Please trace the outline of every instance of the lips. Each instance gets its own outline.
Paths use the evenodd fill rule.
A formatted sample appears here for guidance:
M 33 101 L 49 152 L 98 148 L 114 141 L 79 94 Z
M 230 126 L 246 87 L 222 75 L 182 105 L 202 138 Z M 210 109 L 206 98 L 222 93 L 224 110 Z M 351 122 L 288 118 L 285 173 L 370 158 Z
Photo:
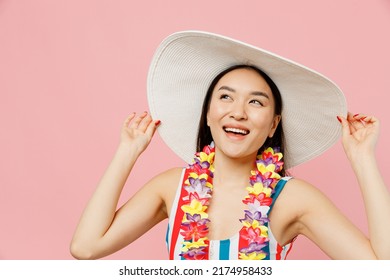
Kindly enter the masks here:
M 250 131 L 244 128 L 234 127 L 226 126 L 222 128 L 224 129 L 224 131 L 228 133 L 231 133 L 239 135 L 247 135 L 251 132 Z

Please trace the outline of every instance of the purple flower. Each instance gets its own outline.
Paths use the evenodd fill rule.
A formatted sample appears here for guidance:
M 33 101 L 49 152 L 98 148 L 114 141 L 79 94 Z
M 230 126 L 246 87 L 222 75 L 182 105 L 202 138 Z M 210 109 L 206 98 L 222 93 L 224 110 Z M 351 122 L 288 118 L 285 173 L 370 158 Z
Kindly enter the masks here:
M 240 219 L 240 222 L 247 222 L 251 225 L 254 220 L 257 220 L 260 224 L 264 224 L 270 220 L 265 216 L 267 215 L 262 215 L 262 213 L 258 211 L 256 211 L 253 213 L 247 210 L 245 210 L 245 217 L 244 219 Z
M 200 214 L 196 214 L 192 215 L 190 213 L 186 213 L 187 222 L 183 222 L 183 226 L 185 224 L 196 223 L 198 225 L 204 225 L 211 221 L 208 219 L 202 219 Z
M 209 187 L 206 187 L 206 180 L 204 179 L 195 178 L 189 177 L 189 182 L 190 184 L 191 185 L 183 187 L 187 190 L 188 193 L 196 193 L 202 198 L 207 198 L 211 197 L 210 192 L 211 194 L 211 191 Z
M 266 166 L 273 163 L 273 161 L 272 157 L 268 157 L 264 159 L 259 159 L 256 161 L 258 164 L 262 164 L 261 163 Z
M 200 160 L 197 156 L 195 159 L 194 157 L 195 164 L 199 164 L 202 169 L 208 169 L 210 167 L 210 163 L 207 161 L 202 161 L 204 162 L 200 161 Z
M 251 176 L 250 180 L 250 184 L 253 186 L 256 183 L 262 183 L 264 187 L 270 187 L 272 188 L 271 184 L 273 183 L 273 179 L 271 178 L 265 178 L 261 173 L 257 172 L 256 175 Z
M 249 254 L 254 252 L 258 253 L 262 252 L 262 249 L 267 245 L 265 244 L 260 244 L 256 242 L 251 242 L 248 247 L 244 248 L 243 248 L 239 251 L 242 253 Z
M 205 258 L 207 253 L 203 251 L 206 247 L 207 248 L 205 245 L 204 247 L 194 248 L 189 249 L 187 252 L 179 254 L 182 256 L 186 259 L 189 259 L 201 260 Z

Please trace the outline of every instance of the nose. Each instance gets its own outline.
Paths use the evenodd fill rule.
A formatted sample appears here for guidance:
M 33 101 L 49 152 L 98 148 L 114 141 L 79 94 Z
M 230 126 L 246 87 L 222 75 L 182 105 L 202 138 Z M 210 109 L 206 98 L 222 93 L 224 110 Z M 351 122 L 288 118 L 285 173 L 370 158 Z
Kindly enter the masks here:
M 239 103 L 240 102 L 236 102 L 232 107 L 230 115 L 230 117 L 236 120 L 243 120 L 247 119 L 247 115 L 245 110 L 245 106 L 244 105 Z

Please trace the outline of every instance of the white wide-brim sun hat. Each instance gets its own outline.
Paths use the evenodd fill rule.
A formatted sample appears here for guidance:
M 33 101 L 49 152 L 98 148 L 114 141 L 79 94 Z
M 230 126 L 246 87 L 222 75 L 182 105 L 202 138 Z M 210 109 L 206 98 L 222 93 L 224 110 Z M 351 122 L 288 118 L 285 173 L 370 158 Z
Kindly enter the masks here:
M 161 125 L 158 129 L 159 134 L 166 144 L 181 158 L 187 162 L 191 162 L 196 151 L 196 140 L 201 112 L 204 98 L 212 80 L 222 71 L 234 65 L 252 65 L 264 71 L 276 84 L 281 94 L 283 103 L 282 120 L 285 142 L 284 160 L 286 170 L 307 161 L 321 154 L 339 140 L 341 132 L 341 125 L 337 120 L 336 116 L 346 116 L 347 112 L 346 100 L 343 93 L 335 83 L 317 72 L 290 60 L 254 46 L 221 35 L 198 31 L 183 31 L 171 35 L 162 41 L 155 53 L 150 66 L 147 82 L 147 93 L 150 113 L 154 119 L 161 120 Z

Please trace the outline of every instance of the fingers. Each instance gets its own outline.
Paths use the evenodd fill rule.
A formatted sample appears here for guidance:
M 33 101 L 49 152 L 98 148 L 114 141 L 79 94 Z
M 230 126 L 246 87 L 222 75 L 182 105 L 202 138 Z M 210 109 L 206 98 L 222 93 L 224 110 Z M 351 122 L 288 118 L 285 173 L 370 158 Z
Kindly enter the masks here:
M 141 123 L 144 120 L 145 116 L 146 118 L 148 114 L 146 111 L 136 117 L 131 125 L 132 128 L 139 128 L 139 127 Z
M 343 136 L 351 134 L 351 128 L 347 119 L 343 117 L 339 116 L 337 116 L 337 120 L 338 119 L 342 126 L 342 134 Z
M 358 115 L 354 115 L 350 112 L 349 111 L 346 118 L 339 116 L 337 116 L 338 119 L 342 125 L 342 128 L 343 136 L 347 136 L 354 133 L 362 127 L 365 125 L 360 122 L 360 118 L 356 118 L 354 117 Z
M 156 121 L 154 121 L 150 123 L 150 124 L 147 128 L 145 132 L 146 134 L 150 135 L 151 138 L 154 134 L 158 126 L 160 125 L 161 121 L 159 120 Z
M 129 127 L 140 130 L 145 133 L 148 129 L 154 129 L 154 130 L 159 126 L 161 122 L 160 120 L 154 121 L 152 119 L 151 115 L 146 112 L 146 111 L 136 117 L 136 113 L 135 112 L 129 115 L 126 119 L 123 125 L 125 128 Z
M 138 126 L 137 128 L 143 132 L 145 132 L 150 123 L 151 123 L 152 119 L 150 115 L 146 112 L 145 111 L 142 115 L 141 113 L 142 118 L 140 122 L 139 121 Z
M 361 119 L 356 118 L 357 114 L 355 114 L 355 115 L 350 112 L 348 112 L 347 119 L 348 123 L 349 122 L 351 133 L 353 133 L 363 127 L 364 127 L 364 124 L 359 120 Z
M 376 117 L 372 116 L 368 116 L 363 114 L 356 114 L 352 117 L 356 120 L 360 122 L 364 125 L 369 124 L 379 125 L 379 121 Z
M 337 115 L 337 119 L 341 122 L 343 128 L 343 132 L 349 132 L 349 134 L 352 134 L 361 129 L 365 128 L 369 125 L 379 126 L 379 120 L 373 116 L 368 116 L 364 114 L 353 114 L 349 111 L 348 114 L 346 118 Z
M 133 118 L 135 117 L 136 113 L 134 112 L 128 116 L 124 122 L 123 126 L 126 127 L 128 127 Z

